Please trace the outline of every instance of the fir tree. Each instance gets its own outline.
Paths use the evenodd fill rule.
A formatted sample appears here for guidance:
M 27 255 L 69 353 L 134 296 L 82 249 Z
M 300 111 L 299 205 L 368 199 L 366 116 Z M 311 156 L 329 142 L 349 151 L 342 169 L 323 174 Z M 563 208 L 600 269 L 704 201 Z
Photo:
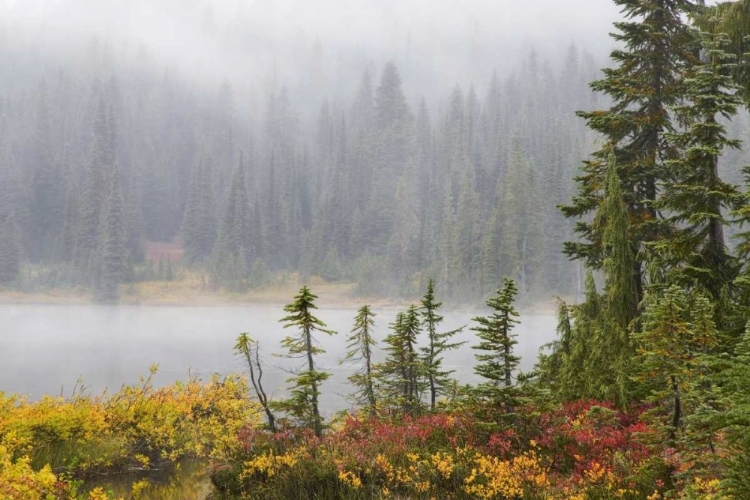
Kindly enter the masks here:
M 439 325 L 443 322 L 443 318 L 438 312 L 442 304 L 435 299 L 434 280 L 430 278 L 427 286 L 427 290 L 421 301 L 421 308 L 420 312 L 423 328 L 427 335 L 428 346 L 422 348 L 424 367 L 428 383 L 430 407 L 431 412 L 436 410 L 437 395 L 446 395 L 454 385 L 454 381 L 451 376 L 456 371 L 443 369 L 444 353 L 457 348 L 466 342 L 451 342 L 452 338 L 463 331 L 463 327 L 445 332 L 438 332 Z
M 276 407 L 287 413 L 312 430 L 318 438 L 323 433 L 323 420 L 320 413 L 319 400 L 321 383 L 328 379 L 330 374 L 318 369 L 314 357 L 325 352 L 322 348 L 318 346 L 313 335 L 316 331 L 330 335 L 337 333 L 326 328 L 326 324 L 316 317 L 313 312 L 317 307 L 314 302 L 317 297 L 305 285 L 300 291 L 293 302 L 285 306 L 284 310 L 289 314 L 280 320 L 284 324 L 284 328 L 296 328 L 300 331 L 295 335 L 285 337 L 280 344 L 287 350 L 286 358 L 295 359 L 303 358 L 305 362 L 304 368 L 294 377 L 288 380 L 291 385 L 289 398 L 273 403 Z
M 665 238 L 654 244 L 659 257 L 670 270 L 669 281 L 687 286 L 699 286 L 709 291 L 714 301 L 718 301 L 724 288 L 736 278 L 739 264 L 727 248 L 725 229 L 730 223 L 724 214 L 738 209 L 748 202 L 735 186 L 723 181 L 719 174 L 719 159 L 725 148 L 739 148 L 739 141 L 728 138 L 723 120 L 731 120 L 742 103 L 738 88 L 732 81 L 730 73 L 737 66 L 725 49 L 730 39 L 724 34 L 702 33 L 702 61 L 696 64 L 684 82 L 687 102 L 676 109 L 677 116 L 688 125 L 684 132 L 671 135 L 671 139 L 684 150 L 684 154 L 671 161 L 673 176 L 655 205 L 662 212 L 669 214 L 668 221 L 672 229 Z
M 654 404 L 654 409 L 648 412 L 671 446 L 676 446 L 678 433 L 682 427 L 684 418 L 697 406 L 694 398 L 698 383 L 702 376 L 701 357 L 712 350 L 718 342 L 716 329 L 712 318 L 713 306 L 705 296 L 692 297 L 676 285 L 672 285 L 657 296 L 649 297 L 644 315 L 642 331 L 633 334 L 638 346 L 638 366 L 637 379 L 647 392 L 646 400 Z
M 119 297 L 119 285 L 124 282 L 127 277 L 129 264 L 128 259 L 123 203 L 119 180 L 119 172 L 115 171 L 112 178 L 100 246 L 100 269 L 98 286 L 96 295 L 98 300 L 105 302 L 116 302 Z
M 373 348 L 378 344 L 373 337 L 374 319 L 375 315 L 368 305 L 363 305 L 359 310 L 355 318 L 355 323 L 350 335 L 347 339 L 347 351 L 344 361 L 354 362 L 360 364 L 358 371 L 348 377 L 349 382 L 356 388 L 353 398 L 356 404 L 365 406 L 372 415 L 377 410 L 373 365 Z
M 182 225 L 182 235 L 186 259 L 191 263 L 199 262 L 210 254 L 214 246 L 216 238 L 216 221 L 214 209 L 213 191 L 210 180 L 211 166 L 211 159 L 206 155 L 202 155 L 193 171 L 188 189 L 188 195 Z
M 407 311 L 398 313 L 396 321 L 390 325 L 392 332 L 384 340 L 387 355 L 386 360 L 377 366 L 377 376 L 381 392 L 380 400 L 386 405 L 405 415 L 415 415 L 421 410 L 420 397 L 421 388 L 420 380 L 424 372 L 424 366 L 417 349 L 417 338 L 420 332 L 419 312 L 415 306 L 411 306 Z
M 681 77 L 692 61 L 692 37 L 682 18 L 694 7 L 689 0 L 659 0 L 645 3 L 639 0 L 615 0 L 627 20 L 616 24 L 618 32 L 611 36 L 624 47 L 614 51 L 611 56 L 617 66 L 603 70 L 604 78 L 591 84 L 592 89 L 610 96 L 613 102 L 609 110 L 578 113 L 587 120 L 589 128 L 603 135 L 609 144 L 594 154 L 593 159 L 585 163 L 583 174 L 576 179 L 579 191 L 572 204 L 562 208 L 565 216 L 581 218 L 596 210 L 600 205 L 606 183 L 607 159 L 613 147 L 631 228 L 631 243 L 636 260 L 631 278 L 640 302 L 643 287 L 641 243 L 656 240 L 662 228 L 655 224 L 658 214 L 653 204 L 657 198 L 659 183 L 669 178 L 670 170 L 666 162 L 676 156 L 676 146 L 668 137 L 674 128 L 669 110 L 685 96 Z M 564 252 L 575 258 L 582 259 L 595 269 L 600 269 L 603 263 L 603 228 L 590 221 L 579 221 L 575 227 L 584 242 L 566 242 Z
M 20 272 L 21 250 L 19 240 L 19 231 L 12 213 L 0 221 L 0 284 L 4 284 L 11 283 L 17 280 Z
M 228 285 L 232 291 L 236 292 L 245 290 L 245 279 L 248 273 L 248 266 L 253 256 L 251 238 L 251 225 L 245 180 L 244 155 L 241 151 L 238 167 L 234 175 L 230 188 L 221 227 L 213 251 L 212 279 L 220 285 Z
M 479 323 L 470 330 L 477 332 L 480 343 L 472 348 L 482 352 L 475 355 L 478 364 L 474 368 L 475 373 L 486 380 L 475 389 L 476 394 L 494 405 L 502 405 L 506 413 L 512 413 L 518 402 L 518 390 L 514 387 L 513 372 L 517 369 L 520 358 L 513 354 L 513 346 L 517 344 L 513 330 L 514 326 L 518 323 L 518 314 L 513 305 L 514 298 L 518 292 L 515 282 L 511 279 L 506 278 L 503 288 L 498 290 L 494 297 L 489 298 L 486 303 L 493 311 L 490 316 L 481 316 L 473 318 L 474 322 Z
M 605 315 L 602 319 L 603 326 L 596 329 L 595 337 L 591 339 L 592 365 L 599 367 L 598 373 L 605 377 L 594 382 L 601 389 L 600 397 L 617 401 L 621 406 L 626 406 L 630 398 L 630 361 L 635 352 L 630 337 L 631 322 L 636 318 L 638 311 L 638 298 L 636 285 L 633 276 L 635 261 L 635 256 L 632 251 L 627 211 L 622 195 L 614 154 L 610 154 L 606 181 L 605 197 L 597 215 L 598 219 L 597 223 L 602 226 L 603 268 L 606 279 L 604 298 Z
M 262 384 L 263 372 L 262 366 L 260 360 L 260 353 L 259 342 L 253 339 L 246 333 L 241 333 L 238 337 L 234 349 L 235 353 L 242 356 L 245 360 L 247 364 L 252 386 L 256 394 L 256 396 L 266 415 L 269 428 L 272 432 L 277 432 L 276 419 L 271 409 L 271 405 Z

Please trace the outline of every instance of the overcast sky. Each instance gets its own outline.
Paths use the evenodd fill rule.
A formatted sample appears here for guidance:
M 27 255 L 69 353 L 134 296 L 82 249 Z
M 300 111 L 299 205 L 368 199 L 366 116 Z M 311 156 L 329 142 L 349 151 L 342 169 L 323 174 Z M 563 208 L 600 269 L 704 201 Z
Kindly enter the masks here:
M 287 83 L 309 69 L 315 48 L 319 47 L 326 73 L 342 80 L 360 78 L 363 59 L 378 67 L 386 60 L 395 59 L 409 81 L 409 67 L 424 78 L 445 80 L 445 86 L 476 83 L 480 87 L 488 81 L 493 69 L 515 68 L 534 46 L 550 64 L 559 64 L 572 41 L 602 61 L 614 45 L 608 35 L 614 22 L 620 18 L 619 10 L 611 0 L 0 0 L 0 42 L 53 53 L 73 47 L 76 54 L 85 54 L 93 39 L 112 47 L 116 57 L 127 53 L 131 58 L 142 49 L 162 63 L 173 64 L 189 76 L 242 82 L 277 79 Z

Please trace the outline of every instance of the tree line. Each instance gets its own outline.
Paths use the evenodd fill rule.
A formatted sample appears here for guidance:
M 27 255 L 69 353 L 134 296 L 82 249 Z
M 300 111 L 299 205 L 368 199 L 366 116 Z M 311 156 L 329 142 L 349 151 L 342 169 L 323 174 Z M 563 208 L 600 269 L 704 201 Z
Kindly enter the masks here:
M 572 235 L 572 225 L 554 208 L 572 195 L 571 177 L 595 138 L 572 111 L 593 106 L 599 98 L 584 83 L 596 74 L 593 59 L 572 44 L 559 71 L 532 50 L 517 72 L 492 76 L 484 91 L 456 86 L 440 102 L 408 101 L 397 65 L 391 62 L 378 69 L 368 64 L 351 99 L 321 97 L 315 113 L 303 114 L 284 85 L 274 86 L 257 113 L 248 116 L 229 81 L 212 93 L 190 85 L 173 76 L 119 68 L 116 62 L 103 63 L 79 75 L 64 67 L 22 87 L 9 75 L 0 98 L 0 236 L 4 248 L 1 282 L 24 289 L 76 286 L 92 289 L 101 300 L 116 300 L 118 285 L 138 280 L 145 261 L 143 241 L 167 242 L 178 238 L 184 251 L 182 264 L 205 274 L 209 286 L 239 291 L 265 286 L 273 274 L 297 272 L 331 281 L 356 282 L 359 295 L 417 297 L 430 275 L 439 277 L 449 300 L 480 300 L 503 275 L 515 278 L 524 297 L 572 292 L 583 277 L 559 252 L 559 242 Z

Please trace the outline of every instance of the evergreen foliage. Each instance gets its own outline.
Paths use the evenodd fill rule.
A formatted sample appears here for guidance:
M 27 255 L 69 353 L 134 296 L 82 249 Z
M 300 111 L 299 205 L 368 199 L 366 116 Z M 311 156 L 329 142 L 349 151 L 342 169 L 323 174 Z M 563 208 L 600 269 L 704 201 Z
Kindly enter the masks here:
M 466 342 L 451 342 L 452 338 L 463 331 L 463 327 L 454 330 L 443 332 L 438 332 L 439 325 L 443 322 L 443 318 L 438 312 L 442 304 L 436 300 L 434 281 L 431 277 L 428 281 L 427 289 L 421 301 L 421 307 L 420 311 L 422 326 L 427 336 L 427 346 L 421 348 L 425 372 L 428 383 L 430 411 L 435 411 L 438 395 L 446 396 L 456 383 L 451 376 L 455 371 L 443 369 L 444 353 L 458 348 Z
M 96 290 L 96 299 L 103 302 L 116 302 L 119 297 L 119 285 L 125 282 L 129 273 L 129 255 L 128 257 L 123 204 L 119 180 L 119 172 L 115 170 L 112 176 L 110 191 L 107 203 L 103 229 L 101 236 L 100 249 L 98 253 L 100 257 L 100 268 L 98 286 Z
M 0 223 L 0 284 L 7 284 L 16 281 L 20 273 L 21 255 L 21 250 L 19 240 L 19 233 L 17 225 L 12 214 L 5 217 Z
M 403 415 L 414 415 L 419 413 L 422 408 L 421 400 L 422 384 L 425 368 L 417 347 L 417 338 L 420 333 L 420 325 L 419 312 L 416 306 L 412 305 L 406 312 L 399 312 L 395 321 L 390 326 L 391 332 L 384 340 L 386 355 L 385 361 L 377 365 L 377 378 L 379 389 L 379 398 L 384 408 L 390 408 L 393 412 Z
M 693 64 L 693 39 L 683 17 L 694 9 L 689 0 L 659 0 L 645 3 L 638 0 L 615 0 L 626 20 L 615 24 L 618 31 L 611 36 L 623 47 L 612 52 L 611 57 L 617 66 L 603 70 L 604 78 L 591 83 L 591 88 L 612 98 L 612 106 L 606 110 L 579 112 L 592 130 L 603 135 L 609 143 L 586 162 L 582 175 L 577 177 L 578 193 L 570 205 L 563 207 L 564 215 L 583 219 L 576 224 L 576 231 L 584 241 L 566 242 L 565 247 L 566 254 L 583 260 L 594 269 L 601 269 L 604 260 L 603 235 L 604 228 L 584 217 L 597 210 L 604 196 L 603 189 L 606 184 L 608 156 L 613 149 L 631 228 L 630 240 L 636 260 L 632 277 L 639 301 L 642 297 L 644 284 L 642 243 L 656 241 L 665 229 L 659 224 L 655 224 L 659 215 L 654 204 L 658 197 L 660 184 L 672 177 L 668 162 L 677 156 L 678 150 L 670 136 L 675 128 L 670 111 L 684 96 L 682 76 Z
M 292 359 L 304 359 L 304 366 L 296 375 L 287 381 L 291 384 L 289 398 L 279 401 L 274 401 L 274 407 L 283 411 L 295 419 L 298 423 L 311 429 L 316 436 L 321 436 L 324 428 L 319 406 L 320 385 L 330 377 L 329 373 L 318 369 L 315 360 L 315 356 L 325 352 L 317 343 L 313 335 L 317 332 L 333 335 L 337 332 L 326 329 L 326 325 L 314 315 L 314 311 L 317 307 L 314 302 L 317 297 L 304 285 L 293 302 L 285 306 L 284 310 L 289 314 L 280 320 L 284 324 L 284 328 L 298 328 L 298 333 L 293 336 L 287 336 L 281 342 L 282 347 L 286 349 L 285 357 Z
M 360 365 L 358 370 L 347 378 L 356 391 L 351 395 L 355 403 L 366 408 L 370 413 L 374 414 L 377 408 L 377 403 L 375 391 L 375 379 L 373 355 L 373 349 L 377 344 L 373 336 L 374 319 L 375 315 L 371 310 L 369 305 L 363 305 L 358 311 L 351 334 L 347 339 L 347 352 L 344 361 L 353 362 Z
M 480 352 L 475 355 L 478 364 L 474 367 L 475 373 L 486 380 L 475 388 L 476 395 L 491 405 L 504 408 L 507 414 L 512 413 L 519 400 L 519 393 L 514 383 L 514 372 L 517 368 L 520 358 L 513 353 L 513 346 L 517 344 L 513 328 L 518 322 L 518 314 L 513 305 L 518 290 L 514 280 L 506 278 L 503 288 L 499 289 L 494 296 L 487 300 L 487 305 L 493 310 L 490 316 L 479 316 L 472 319 L 478 324 L 470 329 L 476 332 L 480 342 L 472 347 Z

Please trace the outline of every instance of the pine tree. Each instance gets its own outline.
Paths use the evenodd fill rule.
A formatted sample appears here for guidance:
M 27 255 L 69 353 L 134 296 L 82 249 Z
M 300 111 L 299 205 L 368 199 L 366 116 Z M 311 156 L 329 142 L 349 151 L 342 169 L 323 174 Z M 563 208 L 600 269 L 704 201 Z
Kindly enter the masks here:
M 742 103 L 738 86 L 733 83 L 730 75 L 736 66 L 732 57 L 725 50 L 729 40 L 725 34 L 702 33 L 702 60 L 695 65 L 684 82 L 687 102 L 676 109 L 677 116 L 688 125 L 684 132 L 669 136 L 685 153 L 670 162 L 673 172 L 672 178 L 655 204 L 656 208 L 668 215 L 668 221 L 673 229 L 654 246 L 662 263 L 670 269 L 669 280 L 689 287 L 698 285 L 709 292 L 715 302 L 719 300 L 725 287 L 731 284 L 738 274 L 739 264 L 727 247 L 725 229 L 730 223 L 725 217 L 726 213 L 736 210 L 748 202 L 735 186 L 723 181 L 719 174 L 719 159 L 725 148 L 739 148 L 739 141 L 728 138 L 723 120 L 731 120 Z
M 217 284 L 229 286 L 232 291 L 238 292 L 245 290 L 245 279 L 248 273 L 248 267 L 253 258 L 251 238 L 251 225 L 245 180 L 244 155 L 241 151 L 238 166 L 233 177 L 218 238 L 212 252 L 212 278 Z
M 417 338 L 420 332 L 419 312 L 413 304 L 407 311 L 398 313 L 396 321 L 390 325 L 392 332 L 384 339 L 385 349 L 387 356 L 385 361 L 377 366 L 377 376 L 381 394 L 380 399 L 384 404 L 405 415 L 415 415 L 421 411 L 421 386 L 420 381 L 424 372 L 424 366 L 417 349 Z
M 95 254 L 100 240 L 100 231 L 103 222 L 112 176 L 112 170 L 113 166 L 107 153 L 109 147 L 110 137 L 107 115 L 107 107 L 103 95 L 100 95 L 94 120 L 94 132 L 88 166 L 85 173 L 80 216 L 79 233 L 76 246 L 78 266 L 90 269 L 96 258 Z
M 324 427 L 319 407 L 320 385 L 329 378 L 330 374 L 318 369 L 314 357 L 325 352 L 317 343 L 313 335 L 316 331 L 330 335 L 337 333 L 326 328 L 326 324 L 316 317 L 313 312 L 317 307 L 314 302 L 317 297 L 305 285 L 300 291 L 293 302 L 285 306 L 284 310 L 289 314 L 280 320 L 284 324 L 284 328 L 296 328 L 300 331 L 295 335 L 286 337 L 280 342 L 287 352 L 286 357 L 292 359 L 305 358 L 305 366 L 297 375 L 287 381 L 291 385 L 289 398 L 273 403 L 276 407 L 287 413 L 312 430 L 317 437 L 321 437 Z
M 602 226 L 603 270 L 606 277 L 604 296 L 605 313 L 602 319 L 603 326 L 596 329 L 596 336 L 591 341 L 592 364 L 601 368 L 598 372 L 606 378 L 596 381 L 596 385 L 601 388 L 601 397 L 616 401 L 624 407 L 628 404 L 630 397 L 630 361 L 635 352 L 630 337 L 631 323 L 638 315 L 638 299 L 636 286 L 633 276 L 635 259 L 630 242 L 630 230 L 626 206 L 623 200 L 614 154 L 610 154 L 606 181 L 605 197 L 597 215 L 598 219 L 597 224 Z
M 214 208 L 213 191 L 211 184 L 211 159 L 206 155 L 202 155 L 195 167 L 191 176 L 181 231 L 185 250 L 185 256 L 189 263 L 199 262 L 209 256 L 214 246 L 216 238 L 216 220 Z
M 669 179 L 671 169 L 666 162 L 676 156 L 676 147 L 669 137 L 674 128 L 669 110 L 684 97 L 682 76 L 694 58 L 691 51 L 692 36 L 682 18 L 693 9 L 692 1 L 684 0 L 657 0 L 645 3 L 639 0 L 615 0 L 627 20 L 616 24 L 618 32 L 611 36 L 624 47 L 614 51 L 611 56 L 617 67 L 604 69 L 604 78 L 591 84 L 592 89 L 610 96 L 614 104 L 606 111 L 578 112 L 587 122 L 590 129 L 603 135 L 609 143 L 585 164 L 583 174 L 577 178 L 578 192 L 571 205 L 561 208 L 567 217 L 584 218 L 600 206 L 607 170 L 607 159 L 613 147 L 631 228 L 631 243 L 636 259 L 632 276 L 639 301 L 642 297 L 643 283 L 643 258 L 639 252 L 643 243 L 655 241 L 664 228 L 655 223 L 659 214 L 653 204 L 657 198 L 659 182 Z M 583 219 L 576 224 L 576 230 L 584 242 L 565 242 L 565 252 L 575 258 L 582 259 L 595 269 L 600 269 L 603 264 L 603 228 Z
M 365 406 L 370 413 L 375 414 L 377 407 L 377 402 L 375 392 L 373 349 L 377 344 L 373 337 L 374 319 L 375 315 L 371 310 L 369 305 L 364 305 L 358 311 L 351 334 L 347 339 L 347 353 L 343 361 L 355 362 L 360 365 L 358 371 L 348 377 L 349 382 L 357 390 L 352 396 L 356 404 Z
M 512 331 L 517 322 L 518 314 L 514 307 L 513 302 L 518 290 L 514 280 L 506 278 L 503 288 L 498 290 L 494 296 L 487 300 L 487 304 L 493 311 L 490 316 L 480 316 L 472 319 L 479 324 L 469 329 L 476 332 L 480 342 L 472 348 L 482 352 L 475 355 L 478 364 L 474 368 L 475 373 L 486 380 L 475 389 L 478 396 L 486 400 L 492 405 L 501 405 L 508 414 L 513 412 L 519 401 L 519 394 L 513 380 L 513 372 L 517 369 L 520 359 L 513 352 L 513 346 L 518 344 Z
M 100 270 L 96 296 L 97 300 L 104 302 L 116 302 L 119 297 L 119 285 L 124 282 L 127 277 L 129 268 L 123 204 L 119 178 L 119 173 L 116 169 L 112 179 L 101 238 L 99 254 L 100 258 Z
M 17 280 L 20 272 L 21 250 L 19 240 L 19 230 L 12 214 L 11 214 L 0 220 L 0 284 L 4 284 L 11 283 Z
M 444 370 L 443 364 L 445 352 L 458 348 L 466 342 L 451 342 L 452 338 L 463 331 L 463 327 L 445 332 L 437 331 L 444 318 L 437 313 L 443 303 L 435 301 L 434 280 L 430 278 L 427 286 L 427 290 L 421 301 L 421 308 L 420 312 L 423 328 L 427 335 L 428 346 L 421 348 L 424 366 L 426 374 L 429 392 L 430 411 L 435 411 L 438 395 L 446 395 L 454 385 L 454 381 L 451 376 L 456 370 Z
M 266 392 L 262 384 L 263 372 L 262 366 L 260 360 L 260 351 L 259 342 L 253 339 L 246 333 L 241 333 L 238 337 L 234 349 L 235 353 L 242 356 L 245 360 L 247 364 L 252 386 L 256 394 L 256 396 L 266 415 L 269 428 L 272 432 L 277 432 L 276 418 L 271 409 L 271 405 Z
M 647 393 L 646 400 L 656 405 L 648 414 L 671 445 L 676 447 L 678 434 L 683 424 L 684 418 L 696 408 L 695 394 L 703 373 L 702 355 L 711 352 L 718 342 L 718 336 L 712 317 L 714 307 L 704 295 L 691 296 L 676 285 L 671 285 L 664 292 L 652 297 L 647 297 L 647 305 L 644 314 L 642 331 L 634 333 L 638 348 L 637 371 L 636 377 Z

